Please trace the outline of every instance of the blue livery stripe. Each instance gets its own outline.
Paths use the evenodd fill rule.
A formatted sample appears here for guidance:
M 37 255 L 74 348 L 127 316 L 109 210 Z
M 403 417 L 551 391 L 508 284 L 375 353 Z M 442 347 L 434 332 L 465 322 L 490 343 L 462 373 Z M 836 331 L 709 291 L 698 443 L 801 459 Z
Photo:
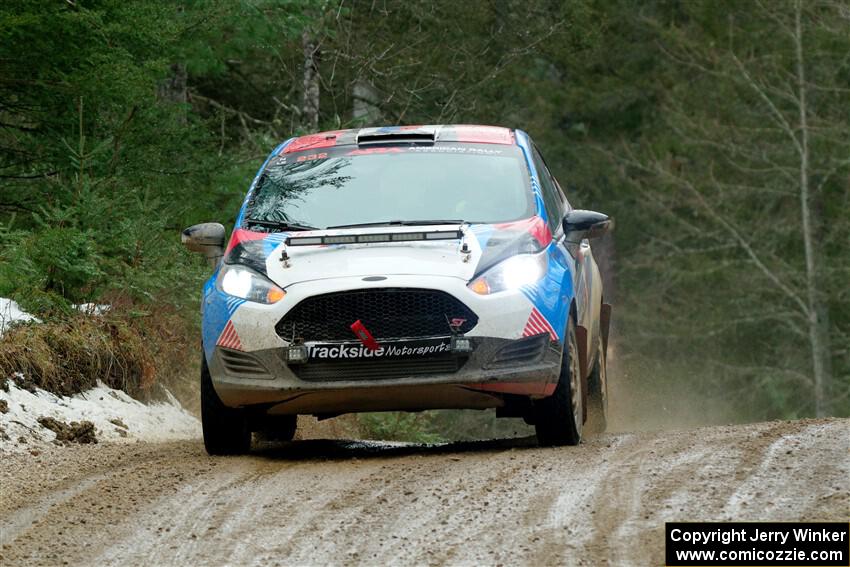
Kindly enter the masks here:
M 226 300 L 227 307 L 230 318 L 235 312 L 246 300 L 237 297 L 229 296 Z
M 267 259 L 274 251 L 277 247 L 284 243 L 289 235 L 289 233 L 274 233 L 263 239 L 263 253 Z
M 546 249 L 549 257 L 549 268 L 545 277 L 535 284 L 523 287 L 522 291 L 532 304 L 545 318 L 558 334 L 559 339 L 563 342 L 569 303 L 574 295 L 572 276 L 569 265 L 565 263 L 565 254 L 559 250 L 557 242 L 553 240 Z M 547 219 L 538 173 L 533 162 L 529 138 L 526 133 L 520 130 L 516 130 L 517 145 L 522 149 L 531 177 L 531 183 L 535 198 L 538 214 L 542 219 Z
M 531 178 L 532 188 L 536 198 L 537 213 L 541 218 L 546 219 L 545 207 L 542 199 L 542 195 L 538 175 L 531 156 L 531 151 L 527 134 L 521 130 L 516 130 L 515 132 L 517 143 L 523 153 Z
M 235 312 L 246 300 L 223 293 L 217 289 L 215 283 L 220 269 L 216 269 L 212 276 L 205 282 L 201 307 L 202 315 L 202 343 L 204 352 L 208 362 L 210 361 L 217 341 L 227 323 Z

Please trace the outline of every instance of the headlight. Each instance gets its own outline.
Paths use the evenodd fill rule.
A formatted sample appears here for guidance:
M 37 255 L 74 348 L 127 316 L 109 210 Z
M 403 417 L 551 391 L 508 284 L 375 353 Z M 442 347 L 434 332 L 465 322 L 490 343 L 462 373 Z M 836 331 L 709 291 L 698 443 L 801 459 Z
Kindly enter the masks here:
M 266 304 L 274 304 L 285 296 L 285 291 L 273 283 L 265 277 L 250 269 L 240 265 L 233 265 L 223 264 L 218 280 L 218 286 L 220 290 L 230 295 L 251 301 Z
M 481 295 L 485 295 L 510 290 L 515 290 L 538 281 L 543 277 L 548 268 L 548 259 L 546 251 L 536 254 L 521 254 L 510 258 L 498 264 L 468 284 L 468 288 Z

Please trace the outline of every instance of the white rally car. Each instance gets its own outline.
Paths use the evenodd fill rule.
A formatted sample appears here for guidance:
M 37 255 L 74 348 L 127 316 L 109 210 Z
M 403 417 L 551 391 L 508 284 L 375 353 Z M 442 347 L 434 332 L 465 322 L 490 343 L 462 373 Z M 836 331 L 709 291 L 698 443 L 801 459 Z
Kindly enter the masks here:
M 252 431 L 263 430 L 291 440 L 299 413 L 330 417 L 345 413 L 450 408 L 496 408 L 498 416 L 521 417 L 534 424 L 541 444 L 578 444 L 589 415 L 597 428 L 604 425 L 607 408 L 606 353 L 610 308 L 603 301 L 602 283 L 588 240 L 609 230 L 611 219 L 600 213 L 573 209 L 530 138 L 523 131 L 497 127 L 451 125 L 373 128 L 327 132 L 287 140 L 272 151 L 252 183 L 228 242 L 222 224 L 206 223 L 185 229 L 182 240 L 191 250 L 203 252 L 216 268 L 203 290 L 202 417 L 205 445 L 210 454 L 236 454 L 249 450 Z

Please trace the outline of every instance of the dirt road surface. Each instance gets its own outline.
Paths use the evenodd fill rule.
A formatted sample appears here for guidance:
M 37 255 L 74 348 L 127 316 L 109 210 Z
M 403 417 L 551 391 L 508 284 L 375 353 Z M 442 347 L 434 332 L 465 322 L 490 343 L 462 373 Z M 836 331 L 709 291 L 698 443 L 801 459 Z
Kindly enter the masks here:
M 4 455 L 0 467 L 0 559 L 1 565 L 140 565 L 409 564 L 662 565 L 664 521 L 679 520 L 848 520 L 850 513 L 850 420 L 830 419 L 706 428 L 680 432 L 604 435 L 578 447 L 539 448 L 529 439 L 428 446 L 346 441 L 301 441 L 237 458 L 209 458 L 199 442 L 89 446 L 51 449 L 36 455 Z

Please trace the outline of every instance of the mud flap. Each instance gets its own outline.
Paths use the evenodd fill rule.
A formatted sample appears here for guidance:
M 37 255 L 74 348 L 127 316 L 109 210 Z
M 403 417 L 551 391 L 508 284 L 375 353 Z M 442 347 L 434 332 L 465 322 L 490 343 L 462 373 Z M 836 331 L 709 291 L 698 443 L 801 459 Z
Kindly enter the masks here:
M 582 382 L 583 401 L 582 405 L 583 411 L 583 422 L 587 422 L 587 397 L 589 384 L 588 383 L 589 372 L 588 363 L 588 333 L 585 327 L 578 325 L 576 327 L 576 339 L 578 344 L 579 356 L 579 363 Z
M 600 314 L 600 326 L 603 342 L 603 347 L 606 353 L 607 353 L 611 317 L 612 315 L 612 308 L 611 304 L 602 303 Z

